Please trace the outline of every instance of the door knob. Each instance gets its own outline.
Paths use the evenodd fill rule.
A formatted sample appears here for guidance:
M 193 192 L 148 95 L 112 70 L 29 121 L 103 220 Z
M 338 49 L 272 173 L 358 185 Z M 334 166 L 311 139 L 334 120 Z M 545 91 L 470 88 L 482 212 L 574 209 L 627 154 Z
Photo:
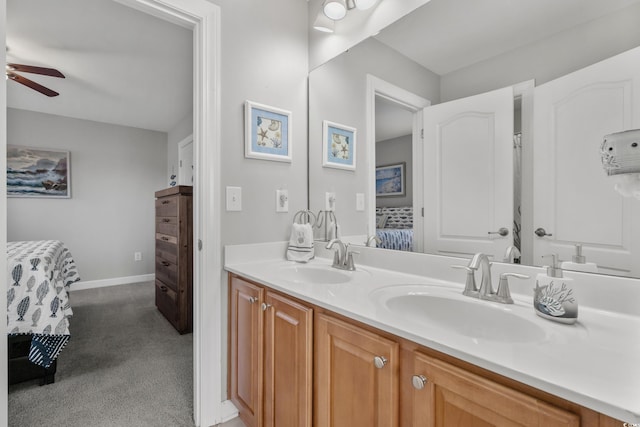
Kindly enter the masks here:
M 374 357 L 374 364 L 376 368 L 381 369 L 387 364 L 388 360 L 383 356 L 378 356 Z
M 501 227 L 498 231 L 491 232 L 490 230 L 488 233 L 489 235 L 494 234 L 498 234 L 503 237 L 508 235 L 509 233 L 509 229 L 505 227 Z
M 412 384 L 414 388 L 418 390 L 421 390 L 426 386 L 427 382 L 427 378 L 425 376 L 421 375 L 413 375 L 412 378 Z
M 539 228 L 537 228 L 534 232 L 538 237 L 553 236 L 553 234 L 549 233 L 547 233 L 545 229 L 541 227 Z

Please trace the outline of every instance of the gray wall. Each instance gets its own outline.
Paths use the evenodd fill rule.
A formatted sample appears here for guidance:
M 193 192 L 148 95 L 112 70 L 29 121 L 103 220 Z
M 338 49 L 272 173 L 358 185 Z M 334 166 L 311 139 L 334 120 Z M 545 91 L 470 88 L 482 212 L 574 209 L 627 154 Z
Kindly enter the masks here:
M 376 142 L 376 166 L 381 166 L 405 162 L 405 196 L 376 197 L 376 207 L 401 207 L 413 205 L 413 184 L 412 175 L 413 171 L 412 164 L 412 135 L 407 135 L 395 138 Z
M 441 77 L 441 90 L 440 97 L 442 102 L 482 93 L 528 80 L 535 79 L 537 85 L 547 82 L 640 45 L 640 4 L 636 4 L 608 16 L 592 21 L 556 35 L 544 40 L 448 74 Z
M 54 239 L 65 241 L 76 261 L 80 276 L 85 281 L 114 278 L 154 273 L 155 263 L 154 238 L 154 192 L 166 186 L 165 177 L 167 157 L 166 153 L 167 137 L 165 133 L 107 124 L 15 109 L 7 109 L 8 144 L 66 150 L 70 151 L 72 195 L 71 199 L 7 198 L 7 225 L 9 241 Z M 143 252 L 142 262 L 134 262 L 134 251 Z

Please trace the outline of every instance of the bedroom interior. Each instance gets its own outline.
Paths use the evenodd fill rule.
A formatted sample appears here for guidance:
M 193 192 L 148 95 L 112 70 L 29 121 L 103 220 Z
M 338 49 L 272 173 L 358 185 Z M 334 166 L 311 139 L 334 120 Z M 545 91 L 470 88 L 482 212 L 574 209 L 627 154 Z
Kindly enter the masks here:
M 7 2 L 7 61 L 25 63 L 50 61 L 70 74 L 64 82 L 53 82 L 42 76 L 32 78 L 56 89 L 61 95 L 52 99 L 13 83 L 7 89 L 7 141 L 19 151 L 32 147 L 66 151 L 70 175 L 67 199 L 27 197 L 40 189 L 10 185 L 9 190 L 13 196 L 7 200 L 8 241 L 35 241 L 56 239 L 79 268 L 80 281 L 57 287 L 52 280 L 51 292 L 45 292 L 44 301 L 33 300 L 30 306 L 21 299 L 9 304 L 9 313 L 25 308 L 27 317 L 44 328 L 46 316 L 38 316 L 40 302 L 49 309 L 57 290 L 60 309 L 75 310 L 74 299 L 84 303 L 79 312 L 64 318 L 70 332 L 70 344 L 63 348 L 40 383 L 55 389 L 56 361 L 64 384 L 74 375 L 127 376 L 112 363 L 123 358 L 96 351 L 101 344 L 86 338 L 90 326 L 74 325 L 76 319 L 98 322 L 120 294 L 137 295 L 123 284 L 132 283 L 147 290 L 131 301 L 122 301 L 121 305 L 140 316 L 152 316 L 159 325 L 170 324 L 158 311 L 167 308 L 167 302 L 156 302 L 153 280 L 156 265 L 166 269 L 164 282 L 172 286 L 172 265 L 178 261 L 168 251 L 160 251 L 164 258 L 156 263 L 154 193 L 178 182 L 179 162 L 178 146 L 192 131 L 191 96 L 191 31 L 111 1 L 76 2 L 66 1 L 52 5 L 45 2 Z M 10 345 L 9 379 L 10 387 L 9 419 L 30 426 L 37 418 L 38 408 L 23 404 L 33 396 L 52 394 L 56 391 L 37 390 L 39 381 L 30 381 L 36 373 L 12 369 L 16 362 L 25 363 L 31 339 Z M 147 354 L 147 364 L 156 366 L 160 363 L 179 364 L 186 377 L 168 385 L 185 391 L 182 412 L 188 420 L 192 411 L 192 337 L 186 335 L 179 344 L 172 336 L 178 332 L 159 329 L 165 334 L 154 338 L 181 347 L 180 353 L 167 348 L 162 358 Z M 65 389 L 65 393 L 97 393 L 109 383 L 98 380 L 93 385 Z M 130 318 L 140 324 L 139 346 L 154 339 L 145 318 Z M 122 85 L 120 67 L 112 61 L 115 54 L 128 63 L 131 84 Z M 94 407 L 87 408 L 92 417 L 108 417 L 99 401 L 88 401 Z M 62 272 L 62 265 L 45 266 L 46 252 L 38 270 Z M 92 356 L 95 366 L 77 362 L 82 353 Z M 141 40 L 130 35 L 144 28 L 150 37 Z M 179 235 L 169 225 L 161 231 L 168 236 Z M 171 288 L 158 286 L 158 295 L 170 295 Z M 151 80 L 139 71 L 154 70 L 155 77 Z M 84 300 L 91 294 L 105 306 Z M 103 331 L 105 344 L 112 343 L 112 335 Z M 43 22 L 53 17 L 59 26 L 48 26 Z M 31 280 L 25 271 L 21 280 L 31 286 Z M 49 212 L 49 221 L 40 220 L 43 211 Z M 87 37 L 86 32 L 89 27 L 100 30 Z M 185 261 L 179 276 L 184 275 L 189 264 Z M 86 51 L 93 51 L 89 64 L 86 59 Z M 172 65 L 177 62 L 184 64 L 177 69 Z M 38 8 L 43 15 L 30 13 Z M 18 265 L 12 270 L 27 270 Z M 173 221 L 168 212 L 165 221 Z M 181 333 L 191 331 L 181 326 Z M 124 340 L 130 347 L 136 343 Z M 114 85 L 121 86 L 115 94 Z

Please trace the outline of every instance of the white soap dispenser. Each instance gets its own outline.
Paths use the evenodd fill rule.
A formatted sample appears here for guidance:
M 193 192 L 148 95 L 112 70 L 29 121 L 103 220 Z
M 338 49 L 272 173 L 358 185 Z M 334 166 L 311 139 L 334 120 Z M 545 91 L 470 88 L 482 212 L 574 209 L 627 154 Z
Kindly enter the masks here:
M 547 267 L 547 272 L 538 274 L 536 278 L 536 287 L 534 290 L 534 299 L 533 303 L 535 311 L 537 315 L 546 319 L 567 324 L 572 324 L 577 321 L 578 313 L 578 304 L 574 292 L 572 278 L 563 277 L 563 272 L 559 265 L 557 254 L 542 256 L 552 258 L 551 266 Z
M 587 262 L 585 257 L 582 253 L 582 244 L 575 244 L 575 253 L 572 257 L 572 261 L 563 261 L 561 265 L 563 270 L 581 271 L 583 272 L 598 273 L 598 269 L 597 264 L 591 262 Z

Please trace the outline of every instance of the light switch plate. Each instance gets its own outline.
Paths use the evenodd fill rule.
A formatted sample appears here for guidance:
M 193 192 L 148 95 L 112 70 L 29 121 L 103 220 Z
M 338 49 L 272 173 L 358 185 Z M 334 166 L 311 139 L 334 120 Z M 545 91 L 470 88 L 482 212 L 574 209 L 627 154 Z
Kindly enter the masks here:
M 276 212 L 288 212 L 289 208 L 288 205 L 288 190 L 284 190 L 283 189 L 279 190 L 276 190 Z
M 336 200 L 335 193 L 331 192 L 326 192 L 325 195 L 325 210 L 328 211 L 335 211 L 335 204 Z
M 242 211 L 242 191 L 241 187 L 231 187 L 227 186 L 226 189 L 226 211 Z
M 364 211 L 365 207 L 365 197 L 364 193 L 356 193 L 356 211 Z

